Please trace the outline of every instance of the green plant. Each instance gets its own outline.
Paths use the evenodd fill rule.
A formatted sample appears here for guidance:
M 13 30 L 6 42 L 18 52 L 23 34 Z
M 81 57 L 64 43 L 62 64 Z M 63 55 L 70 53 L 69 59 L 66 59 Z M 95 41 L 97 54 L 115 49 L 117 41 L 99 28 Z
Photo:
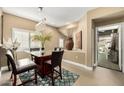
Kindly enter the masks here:
M 51 39 L 51 35 L 49 34 L 37 34 L 39 35 L 34 35 L 33 38 L 33 40 L 40 41 L 41 43 L 42 48 L 46 47 L 45 46 L 46 41 L 50 41 Z

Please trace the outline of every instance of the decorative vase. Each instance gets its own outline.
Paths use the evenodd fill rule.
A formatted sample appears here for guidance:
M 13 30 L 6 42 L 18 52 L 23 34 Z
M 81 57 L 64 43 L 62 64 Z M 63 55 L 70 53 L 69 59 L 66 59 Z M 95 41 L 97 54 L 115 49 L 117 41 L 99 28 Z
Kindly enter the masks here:
M 73 38 L 71 37 L 67 37 L 66 41 L 65 42 L 65 46 L 67 50 L 72 50 L 74 45 Z

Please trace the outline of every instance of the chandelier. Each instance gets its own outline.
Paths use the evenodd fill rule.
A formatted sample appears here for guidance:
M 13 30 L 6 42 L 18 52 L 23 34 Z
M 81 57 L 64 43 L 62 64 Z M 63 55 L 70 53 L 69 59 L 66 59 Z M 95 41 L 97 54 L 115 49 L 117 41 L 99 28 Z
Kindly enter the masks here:
M 35 25 L 35 30 L 39 32 L 42 32 L 46 30 L 46 19 L 45 17 L 42 19 L 41 20 L 38 24 Z M 42 12 L 43 8 L 44 7 L 39 7 L 37 8 L 41 11 L 39 12 Z

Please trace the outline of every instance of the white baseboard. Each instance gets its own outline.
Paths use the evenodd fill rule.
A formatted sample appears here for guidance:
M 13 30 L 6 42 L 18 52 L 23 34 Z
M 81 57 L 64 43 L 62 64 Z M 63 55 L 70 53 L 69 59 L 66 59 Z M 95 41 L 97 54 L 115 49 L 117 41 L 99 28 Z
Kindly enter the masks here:
M 95 66 L 95 67 L 99 65 L 96 63 L 92 65 Z
M 89 67 L 85 65 L 78 63 L 76 63 L 76 62 L 64 59 L 63 58 L 63 62 L 71 64 L 79 67 L 84 68 L 88 70 L 93 70 L 93 68 L 91 67 Z
M 124 68 L 122 68 L 122 73 L 124 73 Z
M 2 75 L 2 73 L 3 70 L 8 70 L 8 66 L 3 66 L 2 68 L 1 66 L 0 73 L 0 79 Z
M 3 66 L 2 68 L 1 66 L 1 71 L 6 70 L 8 70 L 8 66 Z

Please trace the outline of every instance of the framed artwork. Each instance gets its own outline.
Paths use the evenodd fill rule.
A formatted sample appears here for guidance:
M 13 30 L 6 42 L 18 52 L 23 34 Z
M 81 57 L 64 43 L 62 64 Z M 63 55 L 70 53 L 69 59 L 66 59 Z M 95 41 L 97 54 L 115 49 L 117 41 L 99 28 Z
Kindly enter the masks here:
M 82 49 L 82 31 L 75 32 L 75 36 L 74 34 L 75 40 L 75 49 Z

